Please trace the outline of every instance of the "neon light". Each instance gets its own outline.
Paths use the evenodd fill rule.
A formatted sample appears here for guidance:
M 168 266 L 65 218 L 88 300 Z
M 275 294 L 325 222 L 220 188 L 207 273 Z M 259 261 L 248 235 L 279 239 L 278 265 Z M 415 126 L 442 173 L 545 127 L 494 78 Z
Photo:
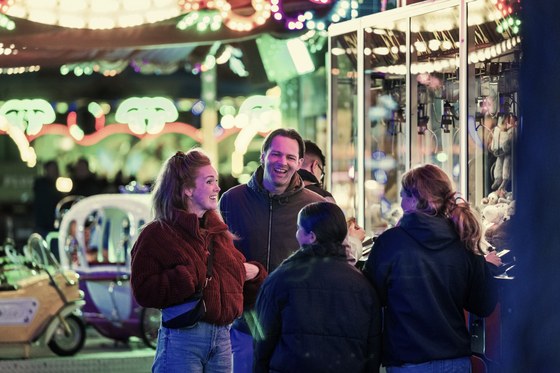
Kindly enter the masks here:
M 149 134 L 140 135 L 133 133 L 127 125 L 118 123 L 107 125 L 100 130 L 88 135 L 84 135 L 83 139 L 73 141 L 82 146 L 92 146 L 98 143 L 108 137 L 115 134 L 125 134 L 132 135 L 140 139 L 147 138 L 153 138 L 163 134 L 168 134 L 173 133 L 187 136 L 200 143 L 202 142 L 202 137 L 200 130 L 189 124 L 181 122 L 174 122 L 166 125 L 162 132 L 157 135 L 147 135 Z M 63 124 L 53 124 L 44 127 L 37 135 L 27 137 L 28 143 L 42 136 L 49 135 L 56 135 L 71 138 L 69 127 Z M 216 135 L 216 142 L 219 143 L 227 138 L 240 132 L 240 128 L 225 129 Z M 0 135 L 4 134 L 8 134 L 0 125 Z M 267 132 L 259 133 L 263 136 Z M 0 115 L 0 122 L 2 117 Z
M 14 0 L 0 0 L 0 13 L 6 13 L 9 9 L 14 3 Z
M 213 4 L 208 3 L 209 8 L 212 4 L 214 8 L 220 10 L 226 26 L 235 31 L 249 31 L 256 27 L 264 24 L 271 15 L 271 5 L 269 1 L 265 0 L 252 0 L 251 3 L 254 13 L 248 16 L 242 16 L 235 13 L 233 11 L 230 4 L 225 0 L 215 0 Z
M 52 106 L 46 100 L 40 99 L 27 99 L 21 100 L 13 99 L 5 102 L 0 109 L 0 115 L 4 115 L 11 124 L 19 127 L 22 131 L 26 130 L 27 135 L 33 135 L 38 133 L 41 129 L 43 125 L 54 122 L 56 115 Z
M 18 148 L 20 154 L 20 158 L 26 163 L 28 167 L 34 167 L 36 164 L 36 154 L 34 149 L 30 146 L 29 142 L 24 133 L 22 129 L 10 123 L 7 117 L 0 115 L 0 131 L 7 133 L 14 142 Z
M 237 171 L 243 168 L 243 157 L 247 150 L 249 144 L 258 132 L 268 132 L 276 128 L 281 127 L 281 114 L 278 108 L 278 102 L 275 97 L 256 95 L 248 98 L 241 104 L 238 114 L 235 118 L 235 126 L 241 129 L 234 142 L 235 149 L 232 155 L 232 174 L 236 176 L 240 175 Z
M 70 192 L 72 189 L 73 184 L 71 179 L 66 177 L 58 177 L 55 183 L 57 190 L 61 192 L 66 193 Z
M 67 126 L 70 127 L 77 124 L 77 113 L 74 111 L 72 111 L 68 113 L 67 118 Z
M 79 141 L 83 139 L 84 135 L 84 133 L 82 129 L 77 125 L 77 113 L 73 111 L 68 113 L 67 118 L 67 124 L 69 132 L 69 133 L 74 139 Z
M 358 4 L 356 0 L 340 0 L 336 2 L 330 11 L 322 18 L 317 19 L 314 12 L 307 10 L 294 16 L 289 17 L 283 9 L 282 0 L 271 0 L 272 4 L 271 9 L 273 13 L 273 18 L 278 21 L 283 21 L 285 26 L 286 27 L 291 30 L 300 30 L 305 27 L 309 30 L 326 30 L 326 23 L 335 23 L 350 17 L 355 18 L 358 14 L 357 10 Z M 326 5 L 332 2 L 329 0 L 307 0 L 313 3 Z
M 315 66 L 303 41 L 299 39 L 292 39 L 287 41 L 287 46 L 288 50 L 291 57 L 294 62 L 295 67 L 299 75 L 302 75 L 311 72 L 315 70 Z
M 171 100 L 161 97 L 132 97 L 122 102 L 118 107 L 115 118 L 118 122 L 127 123 L 132 132 L 139 135 L 146 133 L 151 134 L 156 134 L 162 131 L 166 123 L 175 121 L 178 117 L 178 111 L 174 104 Z
M 203 1 L 197 0 L 179 0 L 179 4 L 185 12 L 189 12 L 199 10 L 201 6 Z
M 200 100 L 197 100 L 193 105 L 191 109 L 192 114 L 198 116 L 202 114 L 202 113 L 205 109 L 206 105 L 204 101 Z
M 3 28 L 7 30 L 11 31 L 15 29 L 15 23 L 8 17 L 3 14 L 0 13 L 0 28 Z
M 95 118 L 95 128 L 96 130 L 100 130 L 105 124 L 105 115 L 101 105 L 95 102 L 91 102 L 88 106 L 88 110 Z
M 518 15 L 522 9 L 520 0 L 497 0 L 494 4 L 500 13 L 503 18 L 502 22 L 497 22 L 496 32 L 501 33 L 505 33 L 509 29 L 514 34 L 519 34 L 519 26 L 521 22 Z
M 26 18 L 31 21 L 62 26 L 95 29 L 108 29 L 118 27 L 130 27 L 148 23 L 152 23 L 176 17 L 181 13 L 182 9 L 178 6 L 178 2 L 170 0 L 165 1 L 159 0 L 132 1 L 128 0 L 86 0 L 78 2 L 74 1 L 19 0 L 13 2 L 13 6 L 8 9 L 6 13 L 11 16 L 22 18 Z
M 157 134 L 139 134 L 132 132 L 127 124 L 117 123 L 105 126 L 100 130 L 90 134 L 84 135 L 82 139 L 74 141 L 81 146 L 93 146 L 109 136 L 117 134 L 125 134 L 132 135 L 140 139 L 147 138 L 154 138 L 160 135 L 173 133 L 187 136 L 198 142 L 202 142 L 202 137 L 200 130 L 189 124 L 180 122 L 175 122 L 167 124 L 161 132 Z M 26 137 L 30 142 L 42 136 L 49 135 L 71 136 L 70 129 L 67 125 L 59 124 L 51 124 L 51 125 L 43 127 L 41 131 L 35 135 Z M 226 133 L 217 138 L 217 142 L 221 141 L 237 131 Z

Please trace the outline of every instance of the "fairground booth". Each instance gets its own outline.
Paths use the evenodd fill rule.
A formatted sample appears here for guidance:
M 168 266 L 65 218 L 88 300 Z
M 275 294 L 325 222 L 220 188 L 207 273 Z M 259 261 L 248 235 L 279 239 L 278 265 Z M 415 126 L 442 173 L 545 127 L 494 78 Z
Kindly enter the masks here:
M 515 266 L 506 229 L 515 206 L 515 176 L 514 172 L 515 138 L 522 125 L 518 100 L 518 71 L 522 59 L 519 12 L 522 4 L 516 0 L 444 0 L 417 3 L 333 25 L 329 29 L 329 105 L 330 179 L 328 183 L 335 198 L 349 215 L 355 215 L 370 236 L 375 236 L 387 228 L 395 225 L 402 214 L 400 206 L 400 180 L 403 173 L 417 165 L 429 163 L 442 167 L 454 181 L 456 189 L 480 212 L 485 231 L 485 249 L 497 249 L 506 255 L 502 257 L 506 271 Z M 473 350 L 493 362 L 499 362 L 501 354 L 499 339 L 505 336 L 498 330 L 485 336 L 473 330 Z M 472 321 L 471 327 L 484 329 L 484 320 Z M 501 277 L 510 279 L 513 272 L 505 271 Z

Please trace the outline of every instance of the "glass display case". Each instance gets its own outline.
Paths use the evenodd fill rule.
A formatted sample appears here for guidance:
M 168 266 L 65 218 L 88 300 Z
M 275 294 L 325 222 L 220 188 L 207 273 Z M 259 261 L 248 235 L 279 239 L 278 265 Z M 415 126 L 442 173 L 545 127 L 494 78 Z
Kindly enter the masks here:
M 331 159 L 327 164 L 327 178 L 324 183 L 332 185 L 330 190 L 338 204 L 349 217 L 359 211 L 358 204 L 360 199 L 361 189 L 357 180 L 356 170 L 358 166 L 358 126 L 360 121 L 358 117 L 357 59 L 358 55 L 356 31 L 340 35 L 329 40 L 329 48 L 331 52 L 329 85 L 336 87 L 337 95 L 331 95 L 330 106 L 335 109 L 329 111 L 330 117 L 328 122 L 339 124 L 336 126 L 332 126 L 328 132 L 330 145 L 327 150 L 327 156 Z
M 402 214 L 400 207 L 400 178 L 405 171 L 417 165 L 429 163 L 442 167 L 453 180 L 458 191 L 481 212 L 485 226 L 493 225 L 497 221 L 493 213 L 491 219 L 483 213 L 490 206 L 498 205 L 503 211 L 499 215 L 502 221 L 512 212 L 513 200 L 512 166 L 515 134 L 519 112 L 517 74 L 521 58 L 518 9 L 506 6 L 511 2 L 491 0 L 442 0 L 411 5 L 333 25 L 329 29 L 329 102 L 332 176 L 327 185 L 347 214 L 356 216 L 369 235 L 376 235 L 396 223 Z

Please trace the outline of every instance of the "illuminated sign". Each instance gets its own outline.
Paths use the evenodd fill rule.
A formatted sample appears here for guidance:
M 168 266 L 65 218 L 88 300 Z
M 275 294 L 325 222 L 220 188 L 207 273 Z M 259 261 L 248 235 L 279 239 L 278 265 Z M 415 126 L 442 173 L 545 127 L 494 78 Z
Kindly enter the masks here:
M 36 154 L 30 143 L 37 138 L 46 135 L 55 135 L 67 137 L 82 146 L 91 146 L 114 134 L 128 134 L 141 138 L 154 137 L 170 133 L 185 135 L 199 143 L 203 141 L 202 131 L 187 123 L 177 122 L 178 110 L 173 101 L 162 97 L 133 97 L 122 102 L 117 108 L 115 118 L 119 123 L 106 124 L 106 115 L 110 110 L 107 104 L 100 104 L 93 102 L 88 105 L 88 111 L 95 119 L 95 132 L 87 134 L 80 128 L 75 110 L 66 111 L 66 123 L 53 123 L 55 117 L 53 106 L 45 100 L 39 99 L 13 100 L 7 101 L 0 109 L 0 134 L 8 134 L 17 145 L 22 159 L 30 168 L 36 164 Z M 281 126 L 281 114 L 278 107 L 278 96 L 256 96 L 248 97 L 239 108 L 238 114 L 232 105 L 224 105 L 220 130 L 215 132 L 215 139 L 217 143 L 234 134 L 238 135 L 235 141 L 235 151 L 232 155 L 236 169 L 243 169 L 243 156 L 256 134 L 263 134 Z M 61 114 L 68 109 L 67 105 Z M 198 105 L 194 103 L 192 110 Z
M 165 123 L 177 121 L 178 115 L 178 111 L 174 104 L 171 100 L 161 97 L 134 97 L 126 100 L 118 107 L 115 118 L 118 122 L 127 124 L 132 132 L 136 134 L 156 134 L 162 131 Z
M 233 120 L 224 121 L 229 124 L 225 126 L 222 119 L 222 126 L 227 129 L 234 126 L 241 129 L 236 138 L 234 143 L 235 149 L 232 155 L 232 175 L 239 176 L 242 172 L 244 164 L 244 156 L 250 143 L 257 133 L 262 132 L 268 132 L 277 128 L 281 127 L 281 115 L 277 98 L 269 96 L 256 95 L 248 98 L 242 103 L 237 114 Z
M 40 99 L 22 99 L 24 100 L 13 99 L 5 102 L 0 109 L 0 115 L 5 116 L 8 122 L 26 132 L 27 135 L 36 135 L 41 129 L 43 125 L 53 123 L 56 117 L 53 107 L 46 100 Z
M 20 153 L 20 157 L 23 161 L 27 163 L 28 167 L 34 167 L 36 163 L 36 155 L 35 151 L 29 144 L 29 142 L 24 133 L 22 129 L 13 125 L 9 122 L 5 116 L 0 115 L 0 131 L 3 131 L 9 135 L 15 143 Z

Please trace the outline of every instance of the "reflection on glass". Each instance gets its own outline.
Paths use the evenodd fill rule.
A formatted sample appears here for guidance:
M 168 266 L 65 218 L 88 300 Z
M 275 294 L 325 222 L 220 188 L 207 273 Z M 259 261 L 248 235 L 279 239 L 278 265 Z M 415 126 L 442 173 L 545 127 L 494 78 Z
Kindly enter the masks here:
M 389 226 L 394 226 L 401 215 L 399 206 L 398 185 L 401 174 L 405 170 L 406 144 L 406 94 L 407 90 L 406 79 L 406 31 L 397 29 L 395 22 L 387 25 L 378 24 L 374 27 L 365 27 L 364 32 L 364 59 L 365 109 L 365 205 L 366 217 L 364 227 L 369 234 L 377 235 Z
M 131 234 L 129 213 L 119 208 L 105 207 L 100 209 L 91 211 L 83 221 L 72 220 L 68 227 L 67 237 L 65 243 L 65 251 L 67 258 L 67 262 L 73 268 L 85 267 L 94 265 L 113 264 L 124 265 L 128 258 L 128 252 L 131 248 L 130 246 Z
M 410 68 L 411 76 L 411 98 L 413 109 L 412 113 L 413 119 L 411 125 L 417 129 L 412 132 L 411 166 L 428 163 L 437 165 L 444 169 L 453 180 L 458 184 L 459 176 L 459 157 L 460 141 L 459 130 L 460 126 L 459 119 L 459 7 L 452 7 L 411 18 L 411 64 Z
M 458 191 L 481 210 L 497 203 L 513 204 L 512 175 L 515 132 L 518 125 L 518 75 L 521 56 L 520 37 L 519 2 L 509 2 L 510 6 L 501 0 L 470 0 L 466 2 L 441 3 L 448 8 L 427 6 L 422 14 L 422 8 L 367 18 L 360 23 L 359 31 L 331 37 L 332 121 L 332 153 L 333 161 L 332 190 L 335 197 L 348 214 L 364 210 L 364 227 L 369 236 L 397 223 L 402 213 L 399 204 L 400 177 L 407 168 L 423 164 L 437 164 L 452 178 Z M 364 113 L 357 113 L 355 100 L 363 88 Z M 354 176 L 364 171 L 364 185 L 356 185 Z M 466 24 L 460 24 L 460 9 L 466 10 Z M 363 49 L 356 53 L 358 36 L 363 37 Z M 363 144 L 357 144 L 357 134 L 364 132 Z M 357 162 L 363 159 L 364 170 L 356 169 Z M 365 119 L 358 132 L 357 118 Z M 356 87 L 358 73 L 360 78 L 364 87 Z M 363 70 L 357 71 L 357 61 L 363 62 Z M 363 146 L 364 154 L 356 154 Z
M 337 203 L 341 207 L 348 217 L 355 216 L 357 211 L 357 186 L 355 182 L 356 169 L 357 113 L 356 95 L 357 91 L 357 33 L 352 33 L 337 36 L 332 39 L 331 57 L 332 113 L 332 172 L 331 176 L 332 184 L 332 193 Z
M 515 6 L 505 8 L 500 6 L 501 2 L 485 0 L 468 3 L 468 17 L 469 21 L 467 34 L 468 64 L 468 72 L 474 77 L 468 100 L 469 135 L 468 146 L 468 197 L 480 210 L 486 230 L 486 238 L 490 244 L 500 250 L 500 243 L 493 240 L 492 232 L 513 214 L 513 186 L 512 179 L 514 144 L 518 123 L 518 90 L 519 64 L 521 57 L 519 9 Z

